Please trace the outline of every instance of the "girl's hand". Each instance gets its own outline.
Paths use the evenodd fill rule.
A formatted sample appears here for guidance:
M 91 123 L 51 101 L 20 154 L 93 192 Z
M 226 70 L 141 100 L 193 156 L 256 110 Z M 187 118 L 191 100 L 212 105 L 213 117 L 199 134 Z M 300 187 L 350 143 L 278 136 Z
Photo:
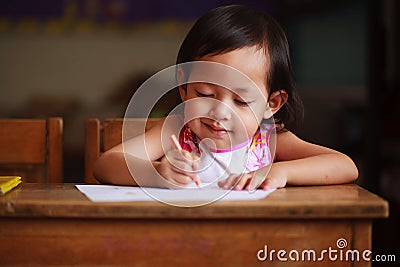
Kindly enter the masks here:
M 225 189 L 242 190 L 250 190 L 250 184 L 252 179 L 256 179 L 259 184 L 257 188 L 260 189 L 267 190 L 275 188 L 282 188 L 286 186 L 287 180 L 286 174 L 283 168 L 277 162 L 269 166 L 264 167 L 256 171 L 244 174 L 232 174 L 226 179 L 218 183 L 219 186 Z
M 199 159 L 195 156 L 194 156 L 189 152 L 184 150 L 172 149 L 165 154 L 160 163 L 155 165 L 156 170 L 161 174 L 168 183 L 166 187 L 173 188 L 185 186 L 199 178 L 199 177 L 196 171 L 198 167 L 197 160 Z

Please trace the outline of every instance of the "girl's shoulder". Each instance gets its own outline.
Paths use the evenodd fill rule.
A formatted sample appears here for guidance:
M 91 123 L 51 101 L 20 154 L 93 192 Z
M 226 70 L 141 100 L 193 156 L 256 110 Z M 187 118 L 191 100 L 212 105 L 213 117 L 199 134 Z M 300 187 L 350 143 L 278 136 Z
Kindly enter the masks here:
M 268 148 L 270 143 L 270 139 L 276 131 L 276 126 L 273 124 L 265 123 L 261 123 L 259 128 L 253 137 L 253 138 L 250 144 L 250 151 L 253 151 Z
M 300 141 L 301 141 L 301 139 L 297 137 L 294 133 L 286 129 L 283 129 L 285 130 L 275 132 L 276 138 L 275 136 L 277 149 L 279 148 L 286 149 L 290 149 L 290 147 Z
M 292 140 L 296 139 L 297 140 L 302 140 L 298 137 L 292 132 L 286 129 L 283 130 L 274 132 L 276 133 L 277 139 L 279 139 L 283 141 Z
M 155 127 L 162 128 L 163 131 L 166 130 L 175 132 L 182 128 L 183 122 L 183 117 L 182 115 L 174 114 L 175 115 L 170 115 L 166 117 L 160 119 L 160 120 L 155 126 Z
M 183 120 L 181 115 L 172 115 L 160 119 L 155 125 L 145 132 L 146 138 L 150 139 L 153 138 L 158 139 L 156 140 L 161 140 L 163 136 L 168 137 L 174 134 L 174 135 L 178 135 L 180 130 L 182 127 Z
M 270 139 L 272 135 L 276 134 L 277 128 L 275 124 L 265 123 L 261 123 L 259 128 L 255 134 L 252 141 L 262 139 L 265 141 Z
M 253 137 L 253 138 L 248 149 L 248 159 L 246 163 L 246 167 L 247 171 L 254 171 L 264 166 L 271 164 L 273 161 L 273 156 L 271 153 L 270 145 L 271 141 L 271 137 L 275 137 L 274 133 L 276 128 L 274 124 L 266 123 L 261 123 L 259 128 Z

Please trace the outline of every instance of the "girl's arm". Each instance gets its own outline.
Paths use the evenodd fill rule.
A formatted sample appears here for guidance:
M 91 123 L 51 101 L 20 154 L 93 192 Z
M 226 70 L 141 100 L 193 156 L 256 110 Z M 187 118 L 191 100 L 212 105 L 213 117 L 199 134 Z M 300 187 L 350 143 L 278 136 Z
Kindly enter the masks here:
M 141 166 L 141 169 L 152 167 L 146 164 L 146 155 L 142 153 L 147 150 L 149 159 L 153 161 L 163 156 L 161 148 L 160 135 L 161 130 L 164 120 L 162 120 L 144 134 L 133 138 L 127 141 L 123 144 L 120 144 L 104 152 L 96 161 L 94 167 L 94 175 L 96 179 L 103 183 L 122 185 L 138 185 L 135 179 L 139 178 L 132 176 L 127 165 L 126 160 L 132 162 L 136 165 Z M 130 152 L 130 154 L 124 153 L 124 149 Z M 156 181 L 147 181 L 150 183 L 154 183 Z
M 322 185 L 348 183 L 357 179 L 358 175 L 358 171 L 353 161 L 346 155 L 332 149 L 307 142 L 302 140 L 292 133 L 289 131 L 277 134 L 276 157 L 275 162 L 272 166 L 268 178 L 275 179 L 275 175 L 278 181 L 281 176 L 286 177 L 286 183 L 293 185 Z
M 103 153 L 95 163 L 94 170 L 94 175 L 100 182 L 104 183 L 122 185 L 134 185 L 160 187 L 176 187 L 173 185 L 183 185 L 192 181 L 191 174 L 183 173 L 170 164 L 171 159 L 177 164 L 181 164 L 182 168 L 190 169 L 190 166 L 185 165 L 188 161 L 179 153 L 173 149 L 169 140 L 162 141 L 162 135 L 165 139 L 180 129 L 179 125 L 181 123 L 179 118 L 169 118 L 167 124 L 165 119 L 162 120 L 144 134 L 131 139 Z M 170 156 L 168 160 L 164 156 L 164 151 L 169 151 Z M 162 143 L 167 144 L 163 149 Z M 163 160 L 159 161 L 160 157 Z
M 250 180 L 255 176 L 265 177 L 265 173 L 267 173 L 266 177 L 259 187 L 264 189 L 275 188 L 280 188 L 288 185 L 323 185 L 347 183 L 355 180 L 358 176 L 358 171 L 353 161 L 346 155 L 332 149 L 310 143 L 302 140 L 292 133 L 288 131 L 277 134 L 275 160 L 273 164 L 262 168 L 254 172 L 239 176 L 233 175 L 218 184 L 226 189 L 233 188 L 236 190 L 249 189 Z

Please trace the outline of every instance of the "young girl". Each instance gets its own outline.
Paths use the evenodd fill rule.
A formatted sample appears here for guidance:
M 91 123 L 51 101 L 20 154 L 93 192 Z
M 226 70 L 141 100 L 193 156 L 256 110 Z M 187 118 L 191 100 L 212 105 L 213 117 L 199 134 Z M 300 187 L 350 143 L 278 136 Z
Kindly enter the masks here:
M 194 25 L 181 45 L 177 60 L 177 65 L 189 62 L 205 62 L 230 67 L 250 79 L 258 90 L 253 87 L 232 88 L 193 79 L 193 67 L 190 71 L 178 67 L 177 76 L 180 81 L 179 92 L 184 105 L 184 115 L 172 115 L 163 120 L 140 137 L 134 138 L 105 152 L 96 162 L 94 174 L 98 180 L 105 183 L 173 188 L 184 186 L 198 180 L 204 182 L 217 181 L 221 188 L 238 190 L 260 188 L 264 189 L 279 188 L 289 185 L 321 185 L 347 183 L 355 180 L 358 176 L 357 168 L 349 157 L 337 151 L 301 140 L 290 131 L 295 123 L 302 119 L 302 105 L 294 84 L 287 40 L 283 31 L 274 19 L 264 13 L 247 7 L 234 5 L 216 8 L 202 16 Z M 168 135 L 177 134 L 180 145 L 170 146 L 164 151 L 165 143 L 162 137 L 165 133 Z M 146 150 L 146 157 L 136 152 Z

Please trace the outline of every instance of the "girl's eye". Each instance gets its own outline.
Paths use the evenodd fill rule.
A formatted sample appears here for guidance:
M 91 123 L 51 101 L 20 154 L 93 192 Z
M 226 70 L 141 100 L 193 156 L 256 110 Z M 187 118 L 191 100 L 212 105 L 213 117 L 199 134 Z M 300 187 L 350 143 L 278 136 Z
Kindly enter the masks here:
M 211 97 L 214 95 L 212 94 L 205 94 L 200 92 L 196 90 L 195 91 L 196 95 L 200 97 Z
M 243 106 L 247 106 L 251 104 L 253 102 L 251 101 L 247 102 L 242 100 L 236 99 L 235 100 L 235 101 L 238 105 Z

